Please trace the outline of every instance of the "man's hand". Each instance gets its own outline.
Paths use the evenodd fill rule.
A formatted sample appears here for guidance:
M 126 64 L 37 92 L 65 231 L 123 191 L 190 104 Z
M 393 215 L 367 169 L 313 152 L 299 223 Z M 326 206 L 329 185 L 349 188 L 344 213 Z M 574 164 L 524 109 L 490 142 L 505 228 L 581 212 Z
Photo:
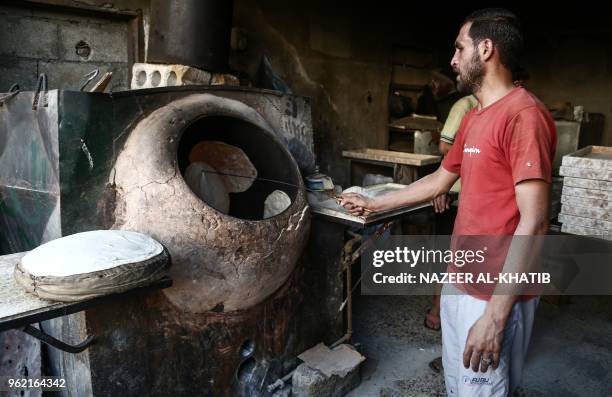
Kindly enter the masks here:
M 341 194 L 337 199 L 338 203 L 348 210 L 354 215 L 361 215 L 365 212 L 377 212 L 396 208 L 407 207 L 430 201 L 434 198 L 448 192 L 448 191 L 460 176 L 446 170 L 441 165 L 435 172 L 420 179 L 401 189 L 372 198 L 368 198 L 355 193 L 349 193 Z
M 337 197 L 338 203 L 346 209 L 353 215 L 359 216 L 363 214 L 366 210 L 371 211 L 373 210 L 373 200 L 362 195 L 355 193 L 345 193 Z
M 442 194 L 434 198 L 431 202 L 435 212 L 437 213 L 441 213 L 450 208 L 451 199 L 450 195 L 446 194 Z
M 470 330 L 466 342 L 463 357 L 463 363 L 465 368 L 472 368 L 473 372 L 478 372 L 479 368 L 483 373 L 487 371 L 489 367 L 496 369 L 499 364 L 501 350 L 504 334 L 505 321 L 495 319 L 486 312 L 474 323 Z

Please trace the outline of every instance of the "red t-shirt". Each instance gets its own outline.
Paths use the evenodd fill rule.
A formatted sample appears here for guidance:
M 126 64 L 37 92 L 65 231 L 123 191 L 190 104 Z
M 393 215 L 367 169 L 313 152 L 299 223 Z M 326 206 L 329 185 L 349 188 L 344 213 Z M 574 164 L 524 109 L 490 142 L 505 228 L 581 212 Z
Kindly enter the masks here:
M 545 105 L 523 87 L 514 89 L 504 97 L 483 109 L 473 108 L 463 119 L 453 146 L 442 162 L 442 166 L 450 172 L 461 175 L 461 189 L 458 212 L 454 227 L 453 236 L 464 236 L 468 235 L 491 236 L 513 235 L 520 219 L 520 215 L 515 196 L 515 185 L 524 180 L 539 179 L 551 183 L 553 162 L 556 145 L 556 128 L 553 120 Z M 491 270 L 501 272 L 501 268 Z

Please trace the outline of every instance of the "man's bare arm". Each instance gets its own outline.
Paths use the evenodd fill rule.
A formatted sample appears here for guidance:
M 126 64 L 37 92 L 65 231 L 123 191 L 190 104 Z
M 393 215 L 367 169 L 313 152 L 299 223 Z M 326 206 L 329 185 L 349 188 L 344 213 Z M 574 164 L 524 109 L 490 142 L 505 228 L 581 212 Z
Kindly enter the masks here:
M 374 212 L 396 208 L 414 205 L 429 201 L 442 194 L 447 193 L 459 177 L 459 175 L 449 172 L 441 166 L 434 172 L 412 183 L 405 188 L 373 199 L 369 199 L 358 194 L 350 193 L 340 195 L 341 204 L 352 212 L 358 214 L 362 212 L 364 208 Z
M 534 236 L 547 234 L 549 225 L 549 205 L 550 185 L 543 180 L 528 180 L 516 185 L 515 190 L 517 204 L 520 214 L 520 221 L 515 231 L 514 236 Z M 502 272 L 528 272 L 533 269 L 531 265 L 540 248 L 537 239 L 519 237 L 513 240 L 509 250 L 507 259 Z M 509 314 L 516 297 L 521 292 L 518 284 L 514 285 L 500 285 L 496 290 L 497 294 L 493 296 L 488 305 L 487 310 L 505 320 Z
M 515 190 L 517 204 L 520 214 L 520 221 L 516 229 L 502 272 L 521 273 L 533 271 L 533 264 L 541 247 L 539 238 L 526 238 L 520 236 L 533 236 L 546 234 L 548 230 L 549 191 L 550 185 L 542 180 L 527 180 L 516 185 Z M 492 368 L 498 368 L 503 336 L 506 322 L 518 295 L 521 295 L 522 286 L 515 284 L 510 285 L 498 285 L 482 316 L 472 327 L 469 332 L 464 351 L 464 365 L 467 369 L 470 365 L 474 371 L 486 372 L 489 365 L 480 358 L 492 358 Z

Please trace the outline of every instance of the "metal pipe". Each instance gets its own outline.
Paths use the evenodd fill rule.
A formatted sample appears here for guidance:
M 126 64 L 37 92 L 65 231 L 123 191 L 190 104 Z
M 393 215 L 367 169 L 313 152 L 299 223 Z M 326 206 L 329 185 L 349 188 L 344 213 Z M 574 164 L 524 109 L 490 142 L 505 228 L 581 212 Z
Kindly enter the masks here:
M 352 264 L 360 257 L 362 252 L 374 243 L 374 241 L 384 234 L 385 231 L 390 227 L 393 222 L 386 222 L 379 227 L 371 237 L 360 245 L 356 250 L 353 250 L 353 246 L 358 242 L 362 240 L 362 236 L 358 235 L 354 237 L 345 244 L 343 252 L 343 263 L 342 267 L 346 274 L 346 287 L 347 293 L 345 301 L 340 306 L 339 311 L 343 310 L 346 302 L 347 314 L 347 329 L 345 334 L 338 340 L 331 345 L 332 348 L 346 342 L 350 341 L 353 333 L 353 303 L 352 294 L 353 290 L 352 281 Z
M 227 72 L 232 22 L 233 6 L 233 0 L 151 0 L 151 18 L 149 39 L 147 53 L 147 63 L 179 64 L 196 67 L 212 72 Z

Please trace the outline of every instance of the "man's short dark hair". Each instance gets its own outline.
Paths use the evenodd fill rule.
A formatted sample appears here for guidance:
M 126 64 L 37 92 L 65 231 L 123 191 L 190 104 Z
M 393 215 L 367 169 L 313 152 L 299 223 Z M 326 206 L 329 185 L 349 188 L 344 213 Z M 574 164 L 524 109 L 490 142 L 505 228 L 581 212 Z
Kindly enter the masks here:
M 523 38 L 519 21 L 515 14 L 503 8 L 486 8 L 472 13 L 464 20 L 464 24 L 472 22 L 468 33 L 476 46 L 483 40 L 490 39 L 499 52 L 501 63 L 511 71 L 519 70 L 520 66 L 520 59 L 523 48 Z

